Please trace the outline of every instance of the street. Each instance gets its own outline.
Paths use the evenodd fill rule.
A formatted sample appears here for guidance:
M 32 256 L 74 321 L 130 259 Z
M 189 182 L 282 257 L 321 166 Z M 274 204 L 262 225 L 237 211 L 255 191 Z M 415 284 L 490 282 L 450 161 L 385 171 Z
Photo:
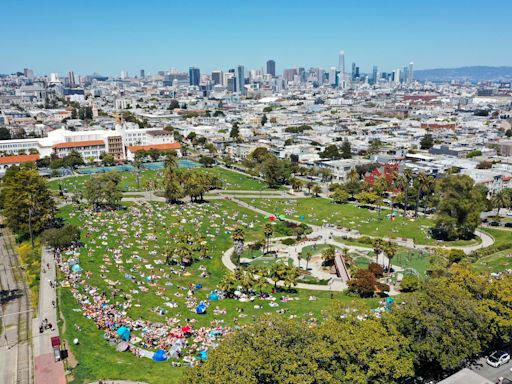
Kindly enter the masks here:
M 484 357 L 479 359 L 476 363 L 471 366 L 470 369 L 484 377 L 494 383 L 498 382 L 499 377 L 507 378 L 512 380 L 512 371 L 511 373 L 512 366 L 512 362 L 509 361 L 508 363 L 503 365 L 498 368 L 494 368 L 486 363 L 486 357 Z

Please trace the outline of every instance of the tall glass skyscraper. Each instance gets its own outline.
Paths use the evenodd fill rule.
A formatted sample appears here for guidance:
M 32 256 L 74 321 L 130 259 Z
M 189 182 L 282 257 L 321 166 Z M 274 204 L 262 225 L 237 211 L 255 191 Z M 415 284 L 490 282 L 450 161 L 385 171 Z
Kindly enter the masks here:
M 190 67 L 189 70 L 189 84 L 193 86 L 199 86 L 200 78 L 200 69 L 196 67 Z
M 275 77 L 276 72 L 275 69 L 275 61 L 273 60 L 268 60 L 266 63 L 266 73 L 272 75 L 272 77 Z
M 237 80 L 237 90 L 240 94 L 245 95 L 246 91 L 245 90 L 245 69 L 243 65 L 238 65 L 236 74 Z

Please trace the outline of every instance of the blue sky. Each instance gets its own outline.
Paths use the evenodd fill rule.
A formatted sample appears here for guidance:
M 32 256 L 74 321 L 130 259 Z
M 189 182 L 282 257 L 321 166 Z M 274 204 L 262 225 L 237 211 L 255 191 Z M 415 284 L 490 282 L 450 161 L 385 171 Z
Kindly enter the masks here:
M 0 25 L 0 73 L 10 73 L 30 66 L 38 74 L 53 72 L 64 74 L 71 69 L 80 74 L 96 72 L 109 75 L 117 74 L 124 69 L 133 74 L 142 68 L 151 73 L 172 68 L 187 70 L 189 66 L 199 66 L 204 73 L 216 69 L 226 69 L 242 64 L 249 68 L 260 68 L 268 58 L 276 59 L 279 74 L 284 68 L 298 66 L 319 66 L 326 69 L 337 64 L 338 52 L 344 49 L 347 69 L 354 60 L 365 73 L 375 64 L 382 70 L 391 70 L 413 61 L 416 68 L 433 68 L 472 65 L 512 65 L 512 0 L 506 0 L 368 0 L 363 2 L 340 0 L 179 0 L 101 0 L 38 0 L 6 1 L 0 7 L 3 16 Z

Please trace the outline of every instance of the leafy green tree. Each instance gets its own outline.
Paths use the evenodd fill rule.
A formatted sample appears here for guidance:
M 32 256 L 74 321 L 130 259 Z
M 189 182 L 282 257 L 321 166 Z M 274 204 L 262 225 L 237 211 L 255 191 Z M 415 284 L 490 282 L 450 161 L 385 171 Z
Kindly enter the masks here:
M 238 123 L 234 122 L 229 134 L 229 137 L 233 139 L 238 140 L 240 136 L 240 133 Z
M 345 139 L 342 144 L 341 147 L 341 157 L 344 159 L 348 159 L 352 158 L 352 151 L 350 142 L 346 139 Z
M 475 186 L 473 181 L 469 176 L 463 175 L 451 175 L 439 181 L 436 187 L 436 193 L 438 201 L 434 227 L 432 231 L 435 237 L 446 240 L 467 239 L 473 237 L 475 230 L 480 222 L 480 215 L 483 205 L 483 198 L 479 190 Z
M 349 195 L 347 191 L 342 187 L 338 187 L 333 191 L 330 197 L 332 198 L 335 203 L 340 204 L 345 203 L 348 201 Z
M 469 292 L 456 285 L 447 285 L 444 280 L 433 280 L 426 284 L 425 289 L 406 297 L 399 310 L 393 312 L 389 320 L 389 324 L 394 324 L 400 333 L 407 336 L 410 342 L 410 348 L 415 356 L 415 365 L 420 370 L 427 369 L 431 372 L 457 368 L 465 360 L 476 355 L 482 351 L 491 337 L 488 330 L 490 320 Z
M 423 194 L 428 194 L 433 190 L 434 186 L 434 180 L 432 176 L 428 176 L 425 172 L 420 172 L 415 180 L 415 184 L 417 192 L 416 196 L 415 217 L 417 217 L 420 204 L 420 199 Z
M 115 159 L 113 155 L 108 153 L 103 153 L 100 155 L 100 159 L 103 165 L 106 166 L 110 166 L 115 164 Z
M 176 99 L 172 99 L 171 101 L 168 109 L 171 111 L 180 107 L 179 103 Z
M 40 176 L 37 170 L 24 168 L 17 168 L 4 176 L 4 187 L 2 191 L 3 211 L 2 211 L 7 226 L 15 232 L 23 235 L 29 233 L 32 243 L 34 247 L 34 234 L 39 233 L 44 230 L 54 217 L 56 209 L 55 203 L 47 186 L 46 180 Z
M 313 188 L 312 186 L 312 192 L 314 196 L 315 197 L 319 197 L 319 196 L 322 191 L 321 187 L 317 184 L 314 184 Z
M 216 163 L 214 158 L 207 156 L 201 156 L 199 160 L 199 163 L 206 167 L 211 167 Z
M 122 198 L 122 192 L 119 186 L 122 177 L 116 172 L 108 172 L 104 174 L 99 174 L 91 176 L 85 183 L 84 196 L 87 201 L 96 209 L 102 207 L 114 207 L 118 205 Z
M 261 126 L 264 126 L 266 124 L 268 120 L 266 114 L 263 114 L 263 115 L 261 119 Z
M 324 149 L 324 151 L 320 152 L 320 156 L 321 158 L 325 158 L 333 160 L 341 159 L 341 155 L 337 146 L 333 144 L 331 144 Z
M 9 140 L 11 139 L 11 135 L 10 130 L 4 127 L 0 127 L 0 140 Z
M 420 281 L 418 277 L 414 275 L 407 275 L 403 277 L 403 278 L 400 282 L 400 288 L 401 292 L 412 292 L 417 291 L 420 287 Z
M 375 138 L 370 141 L 368 151 L 369 154 L 375 154 L 379 153 L 383 145 L 383 144 L 379 138 Z
M 285 160 L 281 160 L 277 159 L 274 155 L 268 155 L 261 165 L 261 172 L 265 180 L 270 188 L 276 188 L 288 181 L 291 175 L 291 170 L 289 161 Z
M 51 228 L 44 231 L 41 235 L 41 239 L 43 243 L 55 250 L 60 249 L 65 249 L 69 247 L 74 243 L 80 240 L 80 231 L 75 225 L 67 224 L 60 228 Z
M 433 135 L 428 133 L 424 135 L 420 141 L 420 148 L 424 150 L 427 150 L 433 147 L 434 143 Z

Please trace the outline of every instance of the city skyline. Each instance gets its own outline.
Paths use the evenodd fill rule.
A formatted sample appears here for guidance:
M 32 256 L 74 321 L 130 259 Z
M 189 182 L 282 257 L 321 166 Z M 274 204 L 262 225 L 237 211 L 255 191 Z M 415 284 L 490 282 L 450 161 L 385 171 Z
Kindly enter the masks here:
M 61 1 L 52 1 L 51 6 L 30 0 L 20 4 L 4 4 L 5 14 L 23 14 L 24 22 L 20 23 L 16 18 L 6 18 L 0 27 L 3 36 L 10 36 L 0 42 L 2 52 L 9 52 L 0 63 L 0 73 L 11 73 L 30 66 L 38 74 L 56 72 L 63 75 L 71 70 L 81 74 L 96 72 L 112 76 L 123 70 L 133 74 L 143 68 L 148 74 L 174 67 L 185 71 L 190 67 L 199 67 L 204 73 L 243 65 L 247 69 L 264 67 L 267 60 L 276 60 L 276 72 L 281 73 L 286 68 L 318 66 L 327 69 L 338 64 L 337 53 L 342 49 L 345 53 L 346 69 L 355 61 L 363 73 L 370 73 L 373 65 L 389 71 L 413 61 L 418 69 L 458 67 L 468 65 L 506 65 L 512 62 L 512 53 L 504 49 L 510 37 L 507 21 L 512 13 L 512 4 L 503 0 L 470 2 L 453 1 L 446 4 L 437 0 L 426 4 L 417 4 L 404 1 L 394 1 L 387 9 L 379 7 L 380 3 L 372 2 L 365 8 L 352 4 L 332 4 L 325 0 L 318 4 L 316 15 L 299 2 L 282 1 L 277 4 L 267 1 L 259 2 L 257 7 L 253 4 L 235 4 L 230 1 L 219 2 L 215 8 L 203 0 L 197 1 L 197 8 L 208 10 L 187 19 L 188 10 L 184 4 L 171 4 L 161 1 L 151 1 L 143 7 L 135 6 L 133 1 L 103 3 L 92 1 L 85 4 L 71 4 Z M 499 8 L 501 12 L 493 16 L 493 29 L 469 34 L 464 32 L 481 22 L 481 13 L 485 8 Z M 76 21 L 91 11 L 93 16 L 84 25 Z M 57 9 L 66 9 L 66 18 L 57 18 Z

